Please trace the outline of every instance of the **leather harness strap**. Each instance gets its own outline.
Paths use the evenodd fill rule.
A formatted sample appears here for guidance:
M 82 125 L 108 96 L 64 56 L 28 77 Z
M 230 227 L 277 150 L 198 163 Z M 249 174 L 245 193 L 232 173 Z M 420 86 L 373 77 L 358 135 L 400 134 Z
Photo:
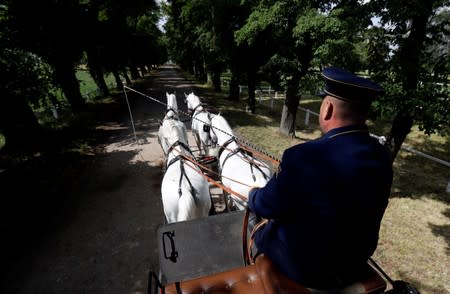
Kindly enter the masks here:
M 230 189 L 216 181 L 204 175 L 203 172 L 191 166 L 196 172 L 204 176 L 207 181 L 222 189 L 227 192 L 236 196 L 240 199 L 245 202 L 247 202 L 248 198 L 243 195 Z M 194 162 L 190 159 L 187 157 L 183 155 L 179 155 L 191 162 L 195 165 L 199 165 L 199 164 Z M 190 165 L 186 163 L 189 167 Z
M 197 108 L 201 107 L 206 104 L 200 103 L 192 109 L 192 114 L 193 112 L 192 116 L 193 118 L 195 113 L 197 109 Z M 203 111 L 205 110 L 200 110 Z
M 180 141 L 177 141 L 171 145 L 168 150 L 167 153 L 168 155 L 171 151 L 172 152 L 173 149 L 178 146 L 181 146 L 188 151 L 189 151 L 189 153 L 193 156 L 194 156 L 191 151 L 189 147 L 189 146 L 184 143 Z
M 250 157 L 247 153 L 250 150 L 246 149 L 248 150 L 241 149 L 240 145 L 238 145 L 239 147 L 235 149 L 230 151 L 225 158 L 221 165 L 223 167 L 228 159 L 234 155 L 238 154 L 238 153 L 242 154 L 242 157 L 249 163 L 250 169 L 252 175 L 253 181 L 257 181 L 254 173 L 253 168 L 254 167 L 261 173 L 266 180 L 270 178 L 265 174 L 257 163 L 255 163 L 254 159 Z M 218 152 L 218 156 L 219 160 L 221 155 L 224 150 L 229 150 L 227 146 L 233 142 L 237 142 L 234 137 L 232 137 L 223 144 L 220 148 Z M 220 176 L 222 176 L 222 167 L 220 171 Z
M 186 178 L 187 183 L 188 183 L 193 195 L 194 201 L 195 203 L 198 199 L 194 196 L 198 193 L 197 192 L 195 188 L 192 184 L 189 178 L 186 174 L 184 167 L 185 162 L 181 159 L 187 159 L 189 160 L 187 156 L 183 155 L 182 153 L 175 149 L 173 149 L 177 146 L 181 146 L 188 151 L 193 156 L 188 146 L 182 142 L 180 141 L 176 141 L 175 143 L 170 146 L 168 151 L 167 154 L 168 154 L 173 151 L 171 150 L 175 150 L 180 153 L 170 161 L 167 165 L 166 169 L 170 167 L 174 162 L 180 161 L 180 169 L 181 173 L 180 174 L 178 192 L 180 198 L 182 195 L 182 181 L 183 177 Z
M 220 177 L 220 174 L 219 174 L 207 167 L 192 159 L 188 157 L 185 157 L 185 159 L 191 162 L 196 166 L 200 167 L 202 169 L 207 171 Z M 229 193 L 237 196 L 240 193 L 234 192 L 234 191 L 230 189 L 225 187 L 219 183 L 210 179 L 210 178 L 204 175 L 203 175 L 207 180 L 215 185 L 220 188 L 224 189 L 225 191 Z M 248 187 L 252 187 L 251 186 L 231 178 L 224 176 L 221 177 L 226 178 L 232 181 Z M 241 196 L 245 198 L 245 201 L 247 201 L 247 198 L 243 196 Z

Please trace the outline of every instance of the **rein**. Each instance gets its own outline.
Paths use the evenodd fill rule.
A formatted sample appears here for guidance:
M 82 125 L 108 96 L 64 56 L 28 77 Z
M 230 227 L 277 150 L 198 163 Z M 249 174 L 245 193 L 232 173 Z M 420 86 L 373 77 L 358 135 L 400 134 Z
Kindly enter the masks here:
M 238 145 L 239 147 L 233 150 L 232 150 L 226 147 L 233 142 L 237 143 L 234 137 L 232 137 L 224 143 L 220 148 L 218 152 L 218 156 L 219 160 L 221 155 L 224 150 L 230 151 L 225 158 L 222 164 L 221 165 L 223 170 L 223 167 L 228 159 L 237 154 L 239 153 L 243 154 L 241 158 L 247 161 L 247 162 L 250 166 L 251 173 L 252 175 L 253 181 L 257 181 L 254 173 L 253 168 L 254 167 L 261 173 L 266 180 L 269 178 L 261 169 L 262 165 L 256 162 L 255 161 L 250 155 L 244 152 L 244 151 L 248 152 L 250 150 L 242 148 L 241 148 L 239 144 Z M 220 176 L 222 176 L 222 173 L 220 173 Z M 250 185 L 245 185 L 248 186 Z
M 165 103 L 155 98 L 127 86 L 123 86 L 123 89 L 124 93 L 127 103 L 130 114 L 133 131 L 134 136 L 136 141 L 136 134 L 134 126 L 134 122 L 131 110 L 128 99 L 127 90 L 131 91 L 159 104 L 166 106 L 167 106 L 167 103 Z M 235 138 L 239 143 L 242 143 L 250 147 L 262 154 L 273 160 L 276 160 L 276 158 L 262 150 L 261 151 L 258 147 L 253 144 L 241 138 L 236 137 L 218 128 L 211 126 L 211 128 L 217 129 L 217 130 L 230 136 Z M 178 110 L 178 114 L 179 112 L 187 117 L 191 117 L 191 115 L 181 110 Z M 196 120 L 208 125 L 209 123 L 194 117 L 191 118 Z
M 245 202 L 247 202 L 248 198 L 241 194 L 232 190 L 218 182 L 214 180 L 209 177 L 205 176 L 201 170 L 195 168 L 195 166 L 209 171 L 215 173 L 215 172 L 197 162 L 193 159 L 183 154 L 177 150 L 175 149 L 180 154 L 178 156 L 190 162 L 190 163 L 186 163 L 188 166 L 201 175 L 209 182 L 222 189 L 227 192 L 236 196 L 240 199 Z M 243 185 L 247 186 L 249 185 L 243 184 L 245 183 L 237 182 Z M 190 164 L 191 162 L 194 166 Z
M 231 150 L 226 148 L 230 143 L 235 142 L 237 143 L 234 137 L 232 137 L 226 141 L 222 146 L 220 146 L 217 157 L 220 158 L 221 155 L 224 150 L 226 150 L 233 151 Z
M 180 162 L 180 169 L 181 175 L 180 173 L 178 192 L 180 198 L 182 195 L 182 181 L 183 177 L 185 178 L 188 183 L 193 195 L 194 201 L 196 201 L 197 200 L 195 196 L 197 192 L 195 188 L 192 184 L 189 178 L 186 174 L 184 166 L 185 162 L 181 159 L 185 159 L 190 158 L 183 154 L 178 150 L 174 148 L 177 146 L 181 146 L 188 151 L 193 157 L 193 155 L 188 146 L 182 142 L 180 141 L 176 141 L 175 143 L 170 146 L 168 151 L 167 154 L 168 154 L 173 151 L 177 151 L 179 155 L 175 156 L 167 165 L 167 169 L 174 163 L 178 161 Z
M 280 161 L 264 154 L 255 149 L 254 149 L 242 144 L 239 144 L 240 147 L 245 150 L 254 154 L 263 159 L 270 161 L 275 164 L 277 165 L 281 162 Z

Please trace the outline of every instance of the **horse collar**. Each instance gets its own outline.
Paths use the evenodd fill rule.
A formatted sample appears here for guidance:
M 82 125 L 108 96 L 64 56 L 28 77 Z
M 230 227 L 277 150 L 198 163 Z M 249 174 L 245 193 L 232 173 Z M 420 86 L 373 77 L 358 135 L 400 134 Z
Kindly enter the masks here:
M 179 160 L 181 160 L 182 155 L 181 157 L 181 155 L 178 155 L 172 159 L 167 165 L 166 169 L 168 169 L 171 165 Z
M 192 111 L 194 117 L 195 111 L 196 113 L 197 108 L 204 106 L 202 105 L 204 104 L 200 103 L 195 107 L 194 107 Z M 203 109 L 202 111 L 204 111 Z
M 181 146 L 187 150 L 191 153 L 189 146 L 188 146 L 184 143 L 180 141 L 177 141 L 171 145 L 168 150 L 167 153 L 168 154 L 177 146 Z
M 167 115 L 171 110 L 174 114 L 174 115 L 166 118 L 164 119 L 168 119 L 179 120 L 178 115 L 178 114 L 177 110 L 176 110 L 172 108 L 168 108 L 166 111 L 165 115 Z
M 236 142 L 235 138 L 233 137 L 232 137 L 226 141 L 220 148 L 218 152 L 218 156 L 220 159 L 221 154 L 226 148 L 230 143 L 235 142 Z M 239 148 L 235 149 L 238 150 L 239 150 Z

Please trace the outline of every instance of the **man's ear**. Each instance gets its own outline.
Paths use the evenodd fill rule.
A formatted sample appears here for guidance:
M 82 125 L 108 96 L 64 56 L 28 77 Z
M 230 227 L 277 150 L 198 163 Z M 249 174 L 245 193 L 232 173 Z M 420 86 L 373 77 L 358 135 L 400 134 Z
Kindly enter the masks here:
M 328 100 L 325 103 L 323 113 L 323 120 L 330 120 L 332 118 L 334 110 L 334 106 L 332 102 Z

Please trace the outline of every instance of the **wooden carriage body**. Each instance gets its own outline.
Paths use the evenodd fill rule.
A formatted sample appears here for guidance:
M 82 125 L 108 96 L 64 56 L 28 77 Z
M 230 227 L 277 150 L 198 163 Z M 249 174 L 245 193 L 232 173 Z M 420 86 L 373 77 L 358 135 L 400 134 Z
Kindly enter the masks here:
M 242 236 L 244 211 L 235 211 L 237 212 L 224 213 L 190 221 L 161 225 L 157 232 L 160 267 L 159 272 L 150 274 L 149 293 L 191 294 L 209 293 L 213 294 L 224 293 L 265 293 L 269 294 L 296 293 L 330 293 L 306 288 L 300 285 L 281 274 L 272 263 L 269 258 L 263 255 L 257 258 L 254 264 L 245 266 L 244 262 Z M 387 285 L 386 281 L 373 269 L 365 278 L 335 293 L 383 293 Z

